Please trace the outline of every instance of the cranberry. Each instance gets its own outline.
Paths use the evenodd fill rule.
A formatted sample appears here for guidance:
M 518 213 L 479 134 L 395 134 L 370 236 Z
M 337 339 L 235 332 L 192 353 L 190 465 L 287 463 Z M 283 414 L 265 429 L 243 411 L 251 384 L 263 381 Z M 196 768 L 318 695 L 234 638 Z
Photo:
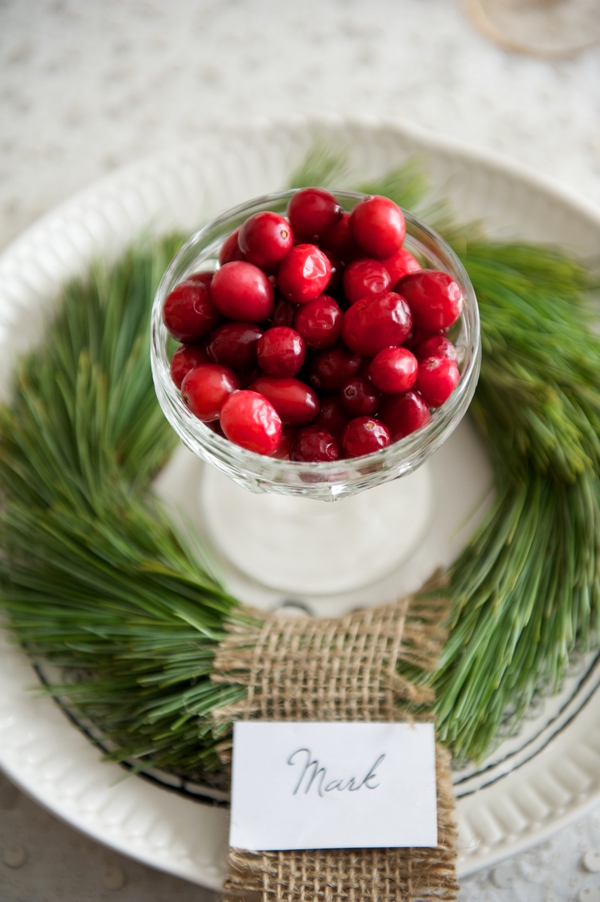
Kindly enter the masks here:
M 301 244 L 294 247 L 283 260 L 279 267 L 277 279 L 280 290 L 287 299 L 296 303 L 304 303 L 320 295 L 327 285 L 331 275 L 331 264 L 323 252 L 313 244 Z
M 285 326 L 292 327 L 294 323 L 297 307 L 286 300 L 281 299 L 276 302 L 272 319 L 272 326 Z
M 447 273 L 433 270 L 425 270 L 408 275 L 401 280 L 397 286 L 398 291 L 405 297 L 411 309 L 415 326 L 434 331 L 444 329 L 453 324 L 461 314 L 463 299 L 462 290 L 456 281 Z
M 209 422 L 217 419 L 224 403 L 231 394 L 239 389 L 240 385 L 236 374 L 226 367 L 213 364 L 204 364 L 194 368 L 187 373 L 183 380 L 181 389 L 183 401 L 193 414 L 204 422 Z
M 372 415 L 376 413 L 379 406 L 380 398 L 380 393 L 370 380 L 363 376 L 358 375 L 348 380 L 341 389 L 341 397 L 342 403 L 349 414 L 354 417 Z
M 394 254 L 401 246 L 405 236 L 406 228 L 404 217 L 399 207 L 388 198 L 377 196 L 370 196 L 359 202 L 353 210 L 350 217 L 350 230 L 354 240 L 363 253 L 370 257 L 380 260 L 388 258 Z
M 422 267 L 412 254 L 401 247 L 395 254 L 385 259 L 380 261 L 385 267 L 389 273 L 391 278 L 391 284 L 394 288 L 398 281 L 409 273 L 420 271 Z
M 353 418 L 346 427 L 342 436 L 342 447 L 348 457 L 357 457 L 372 453 L 386 447 L 390 444 L 390 434 L 386 426 L 378 420 L 367 416 Z
M 317 425 L 313 425 L 298 430 L 290 448 L 290 460 L 301 462 L 313 462 L 334 461 L 339 459 L 340 450 L 337 442 L 333 435 L 326 429 Z
M 335 392 L 341 389 L 346 380 L 357 374 L 362 364 L 362 358 L 340 343 L 334 347 L 318 352 L 310 363 L 309 369 L 308 380 L 312 386 L 318 390 L 328 392 Z
M 239 230 L 238 244 L 247 261 L 259 267 L 267 272 L 273 272 L 293 246 L 293 236 L 290 224 L 281 216 L 271 211 L 263 211 L 249 217 Z
M 189 371 L 195 367 L 209 362 L 206 352 L 201 346 L 193 345 L 181 345 L 176 351 L 172 359 L 170 369 L 172 379 L 177 388 L 181 388 L 182 383 L 185 376 Z
M 344 272 L 343 283 L 345 295 L 350 304 L 355 302 L 368 295 L 379 294 L 388 290 L 391 285 L 391 279 L 388 271 L 381 262 L 367 258 L 363 258 L 354 261 L 348 265 Z
M 342 312 L 336 301 L 327 295 L 321 295 L 299 307 L 296 313 L 294 323 L 296 329 L 305 340 L 307 347 L 314 349 L 321 349 L 330 347 L 335 344 L 341 334 L 343 318 Z
M 350 213 L 344 213 L 339 223 L 323 235 L 320 243 L 325 250 L 335 253 L 342 262 L 347 264 L 358 257 L 362 255 L 353 238 L 350 231 Z
M 378 295 L 367 296 L 356 302 L 345 312 L 342 330 L 342 337 L 347 346 L 357 353 L 366 356 L 373 356 L 386 347 L 402 344 L 410 331 L 412 323 L 410 309 L 404 298 L 392 291 Z
M 270 456 L 276 459 L 283 460 L 290 460 L 290 450 L 293 439 L 297 432 L 295 428 L 283 425 L 282 430 L 281 442 L 278 448 Z
M 387 347 L 378 352 L 371 362 L 369 368 L 369 375 L 374 385 L 382 392 L 392 394 L 406 392 L 412 388 L 417 378 L 418 368 L 417 358 L 408 349 L 397 347 Z
M 425 425 L 430 419 L 430 413 L 428 405 L 419 392 L 410 391 L 404 394 L 389 395 L 383 399 L 379 413 L 379 417 L 388 428 L 393 442 L 398 441 Z
M 228 318 L 239 321 L 256 323 L 266 319 L 271 315 L 274 305 L 274 295 L 273 288 L 267 276 L 256 266 L 245 261 L 236 261 L 224 264 L 216 273 L 210 288 L 212 299 L 217 308 Z
M 248 450 L 265 455 L 270 455 L 277 450 L 281 442 L 282 432 L 281 420 L 275 409 L 264 396 L 254 391 L 244 390 L 233 393 L 227 400 L 221 411 L 221 425 L 226 437 L 232 442 Z
M 456 348 L 453 343 L 444 336 L 436 335 L 425 340 L 418 344 L 415 350 L 415 355 L 419 361 L 428 357 L 446 357 L 454 361 L 458 361 L 458 353 Z
M 340 436 L 348 422 L 350 417 L 345 409 L 339 396 L 335 395 L 321 398 L 321 408 L 318 416 L 315 421 L 315 425 L 322 426 L 336 437 Z
M 214 271 L 199 271 L 201 272 L 192 273 L 186 277 L 186 281 L 202 284 L 209 288 L 212 282 L 214 275 Z
M 240 249 L 238 240 L 240 229 L 238 228 L 226 238 L 220 250 L 219 257 L 219 262 L 221 266 L 227 263 L 240 260 L 245 260 L 244 255 Z
M 211 335 L 206 347 L 208 357 L 215 363 L 241 370 L 255 367 L 257 359 L 257 345 L 264 332 L 259 326 L 252 323 L 228 322 L 217 328 Z
M 313 421 L 319 412 L 319 404 L 318 399 L 314 391 L 302 381 L 292 378 L 278 378 L 266 376 L 260 376 L 250 387 L 253 391 L 258 392 L 265 396 L 277 411 L 284 425 L 303 426 Z
M 305 345 L 302 336 L 292 328 L 281 326 L 268 329 L 259 341 L 257 347 L 257 357 L 260 368 L 266 375 L 283 377 L 295 375 L 301 369 L 305 356 Z
M 460 375 L 457 365 L 454 361 L 445 357 L 429 357 L 420 362 L 416 385 L 418 389 L 429 404 L 434 407 L 440 407 L 449 397 L 458 383 Z
M 171 291 L 165 300 L 163 310 L 163 318 L 166 326 L 171 335 L 177 340 L 183 342 L 193 343 L 213 329 L 220 319 L 219 311 L 211 299 L 211 295 L 208 288 L 204 284 L 188 281 L 184 281 Z
M 334 196 L 324 189 L 310 187 L 298 191 L 291 199 L 288 206 L 288 216 L 294 233 L 298 238 L 308 241 L 313 241 L 317 239 L 325 232 L 334 227 L 344 214 L 342 208 Z
M 421 344 L 428 339 L 434 337 L 444 334 L 445 330 L 438 330 L 434 331 L 426 329 L 422 329 L 418 328 L 413 325 L 413 327 L 404 342 L 404 346 L 413 351 Z

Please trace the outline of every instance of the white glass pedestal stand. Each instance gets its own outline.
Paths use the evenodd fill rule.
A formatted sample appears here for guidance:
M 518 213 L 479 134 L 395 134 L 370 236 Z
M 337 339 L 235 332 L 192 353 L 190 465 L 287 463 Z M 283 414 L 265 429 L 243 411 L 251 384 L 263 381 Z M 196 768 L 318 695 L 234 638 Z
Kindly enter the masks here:
M 268 493 L 257 494 L 247 491 L 213 467 L 205 467 L 200 492 L 200 500 L 207 536 L 225 558 L 246 575 L 268 587 L 289 593 L 292 597 L 341 593 L 373 583 L 404 562 L 420 542 L 427 530 L 432 513 L 433 488 L 429 467 L 427 463 L 410 475 L 346 498 L 328 503 L 305 497 Z

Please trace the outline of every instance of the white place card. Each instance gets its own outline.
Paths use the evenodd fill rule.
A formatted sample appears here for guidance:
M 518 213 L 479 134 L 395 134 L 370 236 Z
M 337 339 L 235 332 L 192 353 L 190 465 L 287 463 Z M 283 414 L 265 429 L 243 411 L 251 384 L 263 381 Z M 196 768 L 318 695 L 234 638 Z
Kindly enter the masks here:
M 240 722 L 234 725 L 230 846 L 253 851 L 332 848 L 431 847 L 437 846 L 437 816 L 434 726 L 428 723 L 411 725 L 402 723 Z

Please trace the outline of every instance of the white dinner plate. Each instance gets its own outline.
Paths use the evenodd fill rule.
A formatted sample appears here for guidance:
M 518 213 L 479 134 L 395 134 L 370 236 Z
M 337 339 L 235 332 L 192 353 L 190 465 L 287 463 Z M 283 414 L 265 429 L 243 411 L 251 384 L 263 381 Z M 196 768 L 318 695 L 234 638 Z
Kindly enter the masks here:
M 93 258 L 114 256 L 141 233 L 162 232 L 174 227 L 188 231 L 234 204 L 284 186 L 293 167 L 301 160 L 316 134 L 348 148 L 352 166 L 362 178 L 382 173 L 415 154 L 424 154 L 435 190 L 452 199 L 461 219 L 482 218 L 490 234 L 557 242 L 589 256 L 600 250 L 600 213 L 584 201 L 521 166 L 394 121 L 299 118 L 211 131 L 199 140 L 115 172 L 41 219 L 0 255 L 0 395 L 6 398 L 15 358 L 42 338 L 44 322 L 63 283 L 84 270 Z M 224 876 L 227 846 L 228 808 L 207 802 L 202 789 L 156 772 L 134 778 L 118 765 L 103 763 L 101 749 L 68 719 L 56 704 L 31 692 L 38 677 L 19 648 L 4 641 L 0 658 L 0 766 L 22 789 L 63 819 L 99 840 L 146 863 L 216 889 Z M 539 699 L 516 736 L 504 741 L 481 767 L 455 773 L 460 833 L 460 872 L 463 876 L 537 842 L 600 799 L 600 669 L 593 655 L 577 662 L 557 697 Z M 484 456 L 468 424 L 464 424 L 436 457 L 451 463 L 463 452 L 471 457 L 479 493 L 489 475 Z M 447 535 L 438 556 L 442 564 L 452 559 L 468 533 Z M 450 487 L 466 497 L 468 485 Z M 380 592 L 394 592 L 389 582 Z

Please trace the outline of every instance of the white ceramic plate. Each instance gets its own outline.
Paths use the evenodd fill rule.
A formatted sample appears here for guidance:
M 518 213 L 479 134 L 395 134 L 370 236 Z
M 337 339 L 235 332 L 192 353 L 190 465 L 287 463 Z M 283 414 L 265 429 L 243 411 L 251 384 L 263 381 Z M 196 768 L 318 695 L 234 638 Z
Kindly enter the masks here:
M 426 155 L 433 184 L 454 201 L 462 219 L 481 218 L 493 234 L 559 242 L 591 256 L 600 249 L 600 213 L 581 200 L 521 166 L 438 138 L 398 122 L 297 119 L 212 131 L 201 140 L 114 173 L 40 220 L 0 256 L 0 394 L 6 398 L 11 370 L 17 356 L 42 338 L 45 318 L 61 285 L 98 256 L 112 256 L 142 232 L 161 232 L 173 227 L 190 231 L 209 218 L 250 197 L 280 188 L 317 133 L 349 148 L 352 163 L 361 177 L 378 174 L 417 153 Z M 165 776 L 126 777 L 123 768 L 101 762 L 101 752 L 52 701 L 35 697 L 36 675 L 19 649 L 4 642 L 0 659 L 0 765 L 24 790 L 66 821 L 123 853 L 199 883 L 219 889 L 224 872 L 227 843 L 227 810 L 198 800 L 198 789 L 171 779 L 170 790 L 156 782 Z M 583 812 L 600 798 L 600 692 L 595 692 L 600 675 L 593 657 L 580 662 L 556 699 L 542 699 L 517 736 L 507 740 L 481 768 L 456 774 L 461 853 L 460 870 L 462 876 L 533 844 Z M 476 466 L 478 492 L 485 483 L 487 470 L 476 441 L 467 424 L 438 456 L 467 450 Z M 439 562 L 450 561 L 464 540 L 464 535 L 445 536 Z

